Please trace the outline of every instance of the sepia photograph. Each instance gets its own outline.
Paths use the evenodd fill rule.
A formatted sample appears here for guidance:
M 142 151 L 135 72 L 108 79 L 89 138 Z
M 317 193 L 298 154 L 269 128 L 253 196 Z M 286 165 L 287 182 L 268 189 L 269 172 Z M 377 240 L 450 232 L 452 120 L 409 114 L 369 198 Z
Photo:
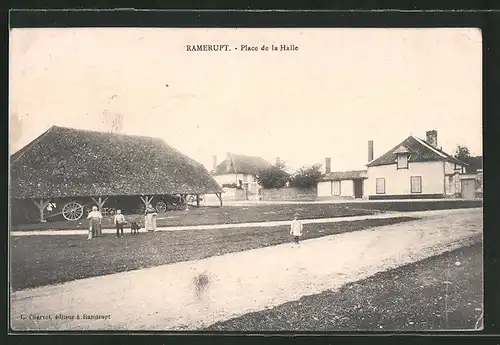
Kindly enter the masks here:
M 483 262 L 482 35 L 478 28 L 68 28 L 14 28 L 10 30 L 9 65 L 9 317 L 12 332 L 56 331 L 194 331 L 198 333 L 479 331 L 484 327 Z

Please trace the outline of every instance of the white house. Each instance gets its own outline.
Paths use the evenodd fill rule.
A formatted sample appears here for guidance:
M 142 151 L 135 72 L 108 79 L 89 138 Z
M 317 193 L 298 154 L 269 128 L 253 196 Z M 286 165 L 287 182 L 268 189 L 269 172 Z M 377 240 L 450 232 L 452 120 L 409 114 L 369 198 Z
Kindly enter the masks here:
M 331 159 L 326 157 L 325 174 L 320 179 L 317 184 L 318 199 L 356 199 L 363 198 L 364 181 L 367 179 L 367 170 L 359 170 L 336 172 L 331 172 Z
M 223 187 L 231 185 L 240 188 L 248 188 L 248 190 L 254 193 L 258 193 L 258 184 L 256 180 L 256 176 L 260 170 L 265 169 L 271 166 L 271 164 L 262 158 L 257 156 L 249 156 L 237 154 L 233 154 L 228 152 L 225 160 L 221 163 L 217 165 L 217 157 L 213 155 L 213 169 L 212 174 L 215 180 Z
M 440 198 L 461 196 L 461 181 L 460 174 L 464 173 L 466 164 L 438 148 L 437 131 L 433 130 L 426 133 L 426 141 L 414 136 L 410 136 L 381 156 L 367 163 L 367 179 L 365 183 L 365 192 L 369 199 L 397 199 L 420 198 Z
M 325 173 L 318 182 L 317 187 L 318 199 L 357 199 L 366 198 L 365 185 L 367 177 L 367 170 L 356 170 L 335 172 L 331 172 L 331 158 L 326 158 L 325 165 Z M 368 161 L 373 160 L 373 141 L 368 141 Z

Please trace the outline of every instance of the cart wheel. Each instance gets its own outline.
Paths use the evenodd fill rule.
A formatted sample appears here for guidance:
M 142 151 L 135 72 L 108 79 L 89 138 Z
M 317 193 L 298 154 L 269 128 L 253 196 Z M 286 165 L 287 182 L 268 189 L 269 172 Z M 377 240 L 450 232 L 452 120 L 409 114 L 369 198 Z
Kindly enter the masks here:
M 167 206 L 165 202 L 163 201 L 159 201 L 156 205 L 156 210 L 158 213 L 162 213 L 166 211 L 167 210 Z
M 83 216 L 84 210 L 83 206 L 80 204 L 76 202 L 68 202 L 63 208 L 62 213 L 64 218 L 69 221 L 74 221 L 78 220 Z

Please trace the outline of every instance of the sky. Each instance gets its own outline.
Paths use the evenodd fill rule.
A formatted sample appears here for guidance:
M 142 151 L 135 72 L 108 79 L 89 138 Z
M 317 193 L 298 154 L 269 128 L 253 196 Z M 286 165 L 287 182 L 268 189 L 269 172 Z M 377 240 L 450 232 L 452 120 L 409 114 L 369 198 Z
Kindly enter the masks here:
M 262 29 L 110 28 L 41 28 L 37 29 L 12 29 L 10 35 L 10 153 L 15 152 L 53 125 L 103 131 L 110 130 L 112 119 L 120 118 L 120 133 L 161 137 L 170 145 L 211 169 L 213 154 L 221 162 L 228 152 L 263 157 L 273 164 L 278 156 L 292 169 L 323 162 L 331 156 L 333 171 L 364 169 L 368 159 L 367 141 L 374 140 L 375 157 L 383 154 L 410 135 L 425 138 L 426 130 L 438 130 L 438 146 L 452 154 L 458 143 L 468 147 L 473 154 L 482 155 L 482 39 L 480 30 L 472 28 L 436 29 L 366 29 L 342 28 L 320 29 Z M 187 44 L 229 44 L 231 52 L 186 51 Z M 296 45 L 297 51 L 241 51 L 241 45 L 261 47 L 274 45 Z

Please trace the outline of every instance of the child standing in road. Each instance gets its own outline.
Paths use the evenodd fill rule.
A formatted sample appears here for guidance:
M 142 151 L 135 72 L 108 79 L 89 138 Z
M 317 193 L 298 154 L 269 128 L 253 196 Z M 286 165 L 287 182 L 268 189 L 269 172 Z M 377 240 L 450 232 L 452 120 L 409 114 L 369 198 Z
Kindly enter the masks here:
M 116 236 L 119 237 L 120 237 L 120 231 L 121 233 L 122 238 L 124 234 L 123 231 L 124 224 L 126 223 L 126 220 L 124 216 L 121 212 L 121 210 L 117 210 L 114 219 L 114 223 L 116 226 L 116 232 L 117 230 Z
M 303 226 L 302 222 L 298 219 L 299 215 L 296 213 L 294 217 L 294 219 L 291 224 L 290 234 L 293 235 L 295 243 L 298 244 L 299 244 L 299 240 L 302 235 Z

